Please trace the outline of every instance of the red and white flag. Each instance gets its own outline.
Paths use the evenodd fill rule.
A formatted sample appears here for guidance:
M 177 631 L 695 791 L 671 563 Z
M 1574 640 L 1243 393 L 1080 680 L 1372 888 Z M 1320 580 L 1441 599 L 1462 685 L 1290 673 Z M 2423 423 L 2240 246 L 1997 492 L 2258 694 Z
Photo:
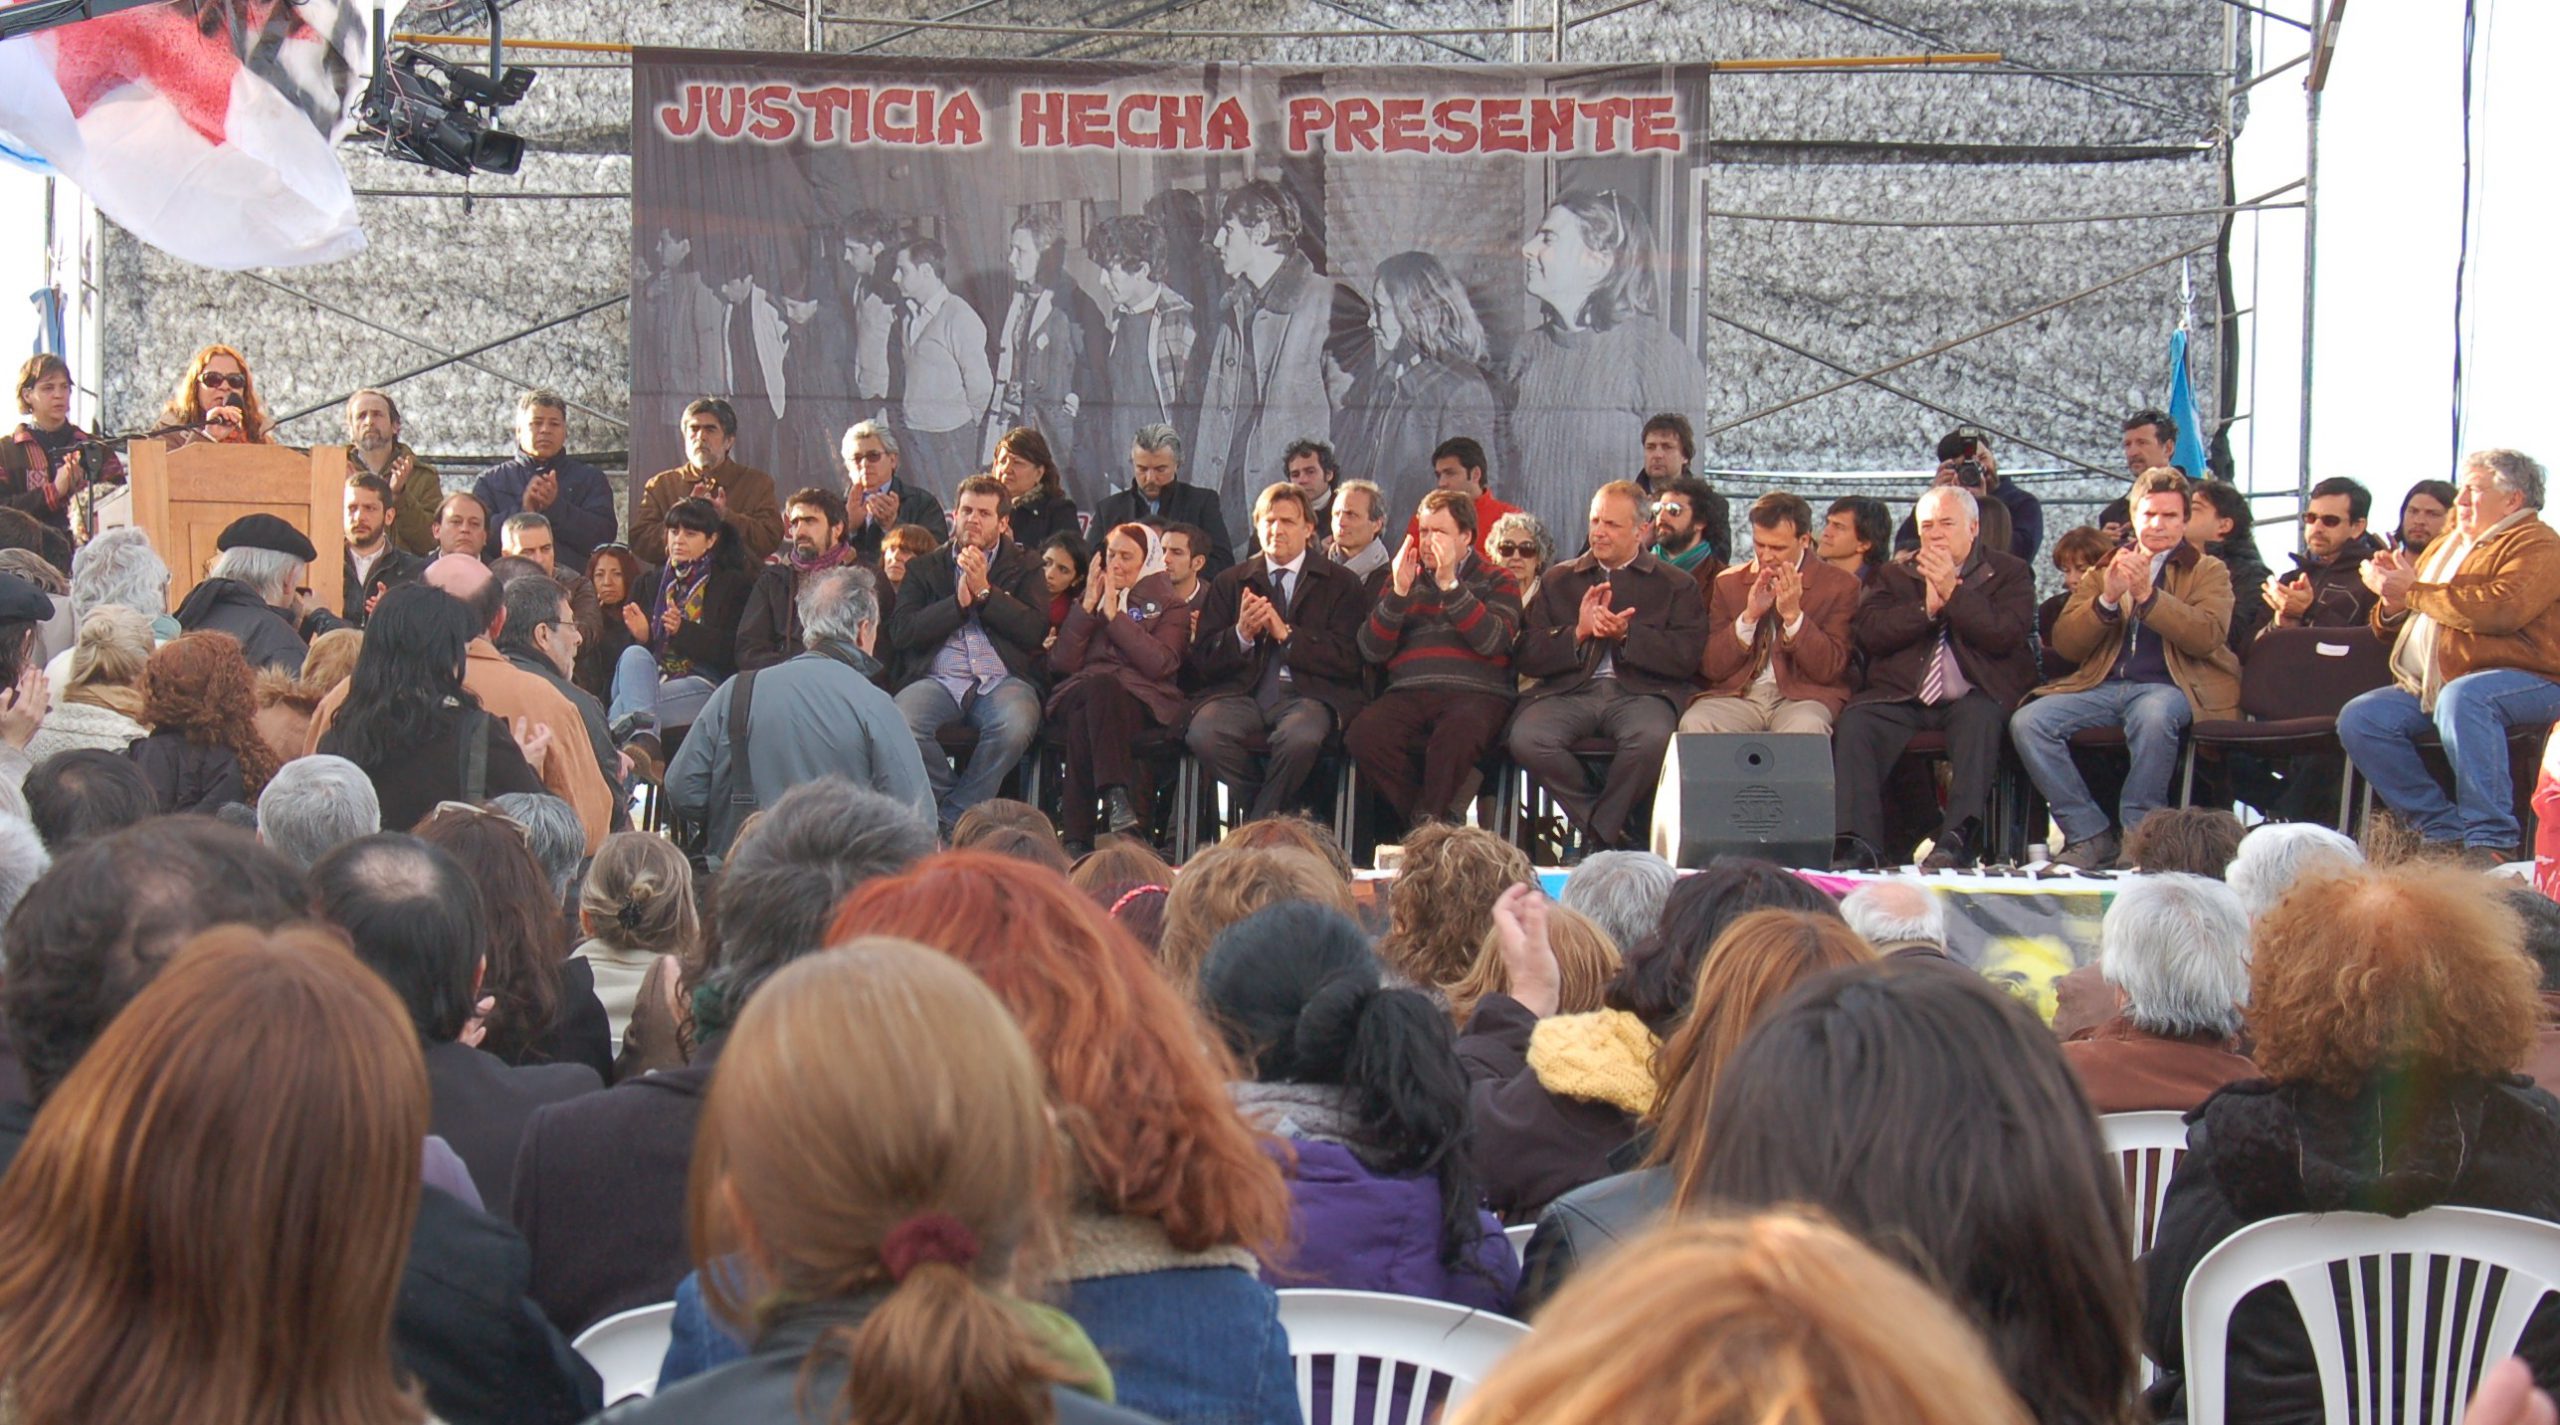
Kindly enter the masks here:
M 0 125 L 9 148 L 44 161 L 88 195 L 108 217 L 151 244 L 187 262 L 218 269 L 317 264 L 353 255 L 364 247 L 355 198 L 334 146 L 347 130 L 370 62 L 369 10 L 350 0 L 174 0 L 0 41 Z

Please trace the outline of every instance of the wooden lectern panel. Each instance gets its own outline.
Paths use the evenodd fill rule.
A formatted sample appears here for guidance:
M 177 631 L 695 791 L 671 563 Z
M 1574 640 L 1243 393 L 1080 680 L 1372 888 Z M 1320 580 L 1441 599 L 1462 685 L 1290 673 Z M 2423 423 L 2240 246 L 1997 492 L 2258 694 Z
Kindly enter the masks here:
M 170 450 L 156 441 L 136 440 L 128 446 L 133 523 L 141 527 L 172 572 L 167 605 L 173 612 L 217 556 L 216 542 L 224 527 L 246 515 L 262 512 L 278 516 L 307 535 L 317 552 L 305 582 L 312 590 L 311 605 L 337 611 L 343 609 L 343 490 L 347 467 L 345 446 L 320 446 L 306 453 L 288 446 L 198 442 Z

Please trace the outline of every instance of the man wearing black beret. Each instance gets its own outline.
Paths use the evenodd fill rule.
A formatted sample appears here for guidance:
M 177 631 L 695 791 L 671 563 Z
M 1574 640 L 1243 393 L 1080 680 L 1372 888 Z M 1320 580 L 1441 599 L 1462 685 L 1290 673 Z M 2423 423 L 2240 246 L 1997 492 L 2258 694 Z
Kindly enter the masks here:
M 228 525 L 217 538 L 218 556 L 204 581 L 191 590 L 175 614 L 186 631 L 216 630 L 237 637 L 251 666 L 298 673 L 307 650 L 299 629 L 308 600 L 308 566 L 318 553 L 305 534 L 277 516 L 261 513 L 244 516 Z

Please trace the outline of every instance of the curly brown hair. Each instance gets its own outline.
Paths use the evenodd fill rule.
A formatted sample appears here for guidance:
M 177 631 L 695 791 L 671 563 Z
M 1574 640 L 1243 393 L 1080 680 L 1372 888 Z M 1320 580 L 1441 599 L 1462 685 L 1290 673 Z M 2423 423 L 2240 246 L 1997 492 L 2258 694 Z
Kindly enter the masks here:
M 229 748 L 240 762 L 245 792 L 253 800 L 279 767 L 278 757 L 256 729 L 255 678 L 238 640 L 228 633 L 210 630 L 188 633 L 152 651 L 143 671 L 143 721 L 157 730 L 176 730 L 192 744 Z
M 1521 850 L 1483 828 L 1428 822 L 1407 836 L 1402 863 L 1389 894 L 1389 928 L 1376 947 L 1380 959 L 1409 983 L 1428 988 L 1455 981 L 1466 973 L 1492 923 L 1493 902 L 1511 885 L 1534 881 L 1534 869 Z
M 2523 922 L 2480 875 L 2424 862 L 2345 873 L 2296 887 L 2256 924 L 2247 1023 L 2255 1039 L 2255 1060 L 2268 1077 L 2352 1096 L 2380 1070 L 2413 1064 L 2452 1074 L 2495 1077 L 2512 1071 L 2534 1044 L 2539 1021 L 2538 970 L 2523 947 Z
M 1267 905 L 1288 901 L 1312 901 L 1356 915 L 1349 888 L 1322 859 L 1304 850 L 1292 848 L 1239 848 L 1222 844 L 1196 855 L 1177 875 L 1166 902 L 1158 950 L 1160 966 L 1186 997 L 1193 995 L 1211 943 L 1222 930 Z

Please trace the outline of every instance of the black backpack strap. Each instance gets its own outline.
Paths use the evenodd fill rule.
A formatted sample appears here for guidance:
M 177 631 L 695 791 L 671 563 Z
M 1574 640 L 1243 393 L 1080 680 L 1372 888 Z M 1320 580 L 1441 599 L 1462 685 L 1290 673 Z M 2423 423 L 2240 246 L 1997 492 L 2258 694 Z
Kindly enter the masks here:
M 484 709 L 466 709 L 467 716 L 461 735 L 461 800 L 475 805 L 484 800 L 487 781 L 489 715 Z
M 729 734 L 732 769 L 732 784 L 729 799 L 731 806 L 752 811 L 756 803 L 749 747 L 752 699 L 756 670 L 749 670 L 736 675 L 729 714 Z

